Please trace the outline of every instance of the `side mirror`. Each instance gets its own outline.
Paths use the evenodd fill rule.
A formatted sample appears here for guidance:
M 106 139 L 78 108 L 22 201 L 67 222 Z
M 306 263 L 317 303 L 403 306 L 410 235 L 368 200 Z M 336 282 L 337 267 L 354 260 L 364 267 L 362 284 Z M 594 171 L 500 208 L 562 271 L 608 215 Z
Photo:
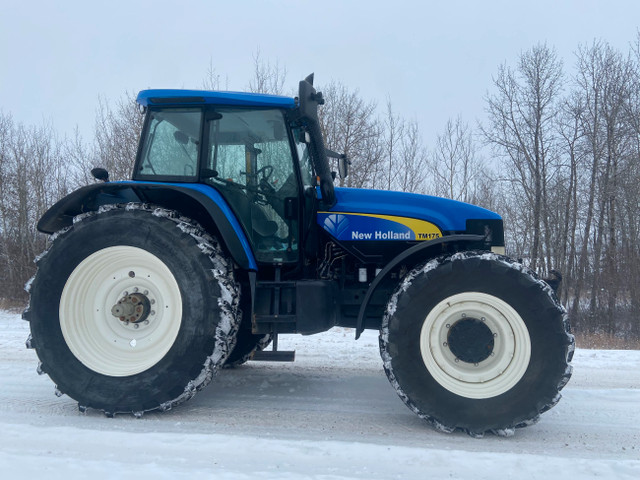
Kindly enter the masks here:
M 96 167 L 91 170 L 91 173 L 94 178 L 103 182 L 109 182 L 109 175 L 106 169 L 100 167 Z
M 342 179 L 346 178 L 348 175 L 348 167 L 351 163 L 347 157 L 343 155 L 338 160 L 338 170 L 339 174 Z

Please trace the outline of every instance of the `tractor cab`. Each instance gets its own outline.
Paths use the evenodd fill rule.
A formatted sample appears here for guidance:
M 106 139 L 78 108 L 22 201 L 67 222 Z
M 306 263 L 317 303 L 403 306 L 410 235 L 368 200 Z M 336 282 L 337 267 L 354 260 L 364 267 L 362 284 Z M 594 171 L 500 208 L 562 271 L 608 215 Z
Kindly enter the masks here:
M 295 102 L 289 98 L 255 94 L 231 94 L 224 92 L 162 91 L 148 90 L 141 93 L 137 100 L 148 110 L 133 177 L 137 181 L 189 182 L 210 185 L 220 193 L 229 205 L 242 225 L 258 262 L 284 264 L 297 262 L 299 258 L 301 208 L 305 189 L 313 188 L 316 182 L 308 146 L 309 136 L 302 125 L 293 123 Z M 238 104 L 243 97 L 251 106 Z

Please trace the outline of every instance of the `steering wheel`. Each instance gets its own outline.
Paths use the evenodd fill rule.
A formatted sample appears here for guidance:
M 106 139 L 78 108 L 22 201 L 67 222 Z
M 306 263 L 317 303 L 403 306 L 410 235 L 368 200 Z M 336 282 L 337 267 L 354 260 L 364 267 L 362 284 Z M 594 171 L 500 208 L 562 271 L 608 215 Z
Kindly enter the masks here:
M 256 177 L 261 176 L 258 182 L 258 187 L 261 192 L 265 194 L 271 194 L 275 193 L 275 189 L 269 180 L 275 168 L 271 165 L 266 165 L 259 169 L 255 173 Z
M 265 165 L 254 173 L 250 173 L 242 171 L 239 174 L 254 178 L 257 180 L 259 175 L 262 175 L 260 182 L 264 181 L 268 181 L 274 171 L 274 167 L 271 165 Z
M 271 176 L 275 168 L 271 165 L 266 165 L 256 171 L 255 174 L 257 176 L 261 174 L 262 178 L 260 179 L 261 183 L 263 180 L 268 181 L 268 180 Z

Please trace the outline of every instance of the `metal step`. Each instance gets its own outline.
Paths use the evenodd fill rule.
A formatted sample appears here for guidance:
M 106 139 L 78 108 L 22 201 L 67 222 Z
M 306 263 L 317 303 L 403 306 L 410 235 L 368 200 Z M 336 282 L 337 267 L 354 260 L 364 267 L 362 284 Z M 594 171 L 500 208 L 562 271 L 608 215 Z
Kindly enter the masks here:
M 274 333 L 272 339 L 272 349 L 270 350 L 257 351 L 253 353 L 252 360 L 257 361 L 287 362 L 291 362 L 295 361 L 295 351 L 286 351 L 278 350 L 278 334 Z
M 296 319 L 296 315 L 254 315 L 254 319 L 255 323 L 265 324 L 278 323 L 295 323 Z

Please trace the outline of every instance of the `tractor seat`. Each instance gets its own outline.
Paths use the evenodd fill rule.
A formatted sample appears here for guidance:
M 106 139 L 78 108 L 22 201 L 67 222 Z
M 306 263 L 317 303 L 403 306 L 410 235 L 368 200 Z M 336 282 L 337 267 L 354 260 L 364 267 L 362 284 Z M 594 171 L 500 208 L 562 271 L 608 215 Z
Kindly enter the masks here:
M 269 220 L 264 211 L 260 205 L 255 204 L 251 206 L 251 222 L 253 231 L 262 237 L 269 237 L 274 236 L 278 229 L 278 225 L 274 220 Z

